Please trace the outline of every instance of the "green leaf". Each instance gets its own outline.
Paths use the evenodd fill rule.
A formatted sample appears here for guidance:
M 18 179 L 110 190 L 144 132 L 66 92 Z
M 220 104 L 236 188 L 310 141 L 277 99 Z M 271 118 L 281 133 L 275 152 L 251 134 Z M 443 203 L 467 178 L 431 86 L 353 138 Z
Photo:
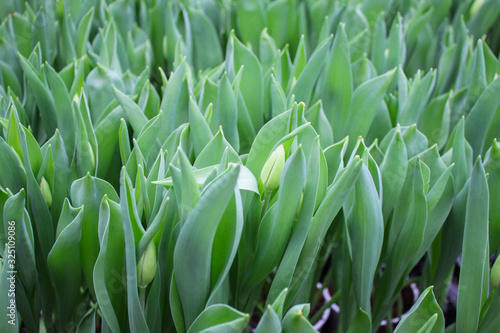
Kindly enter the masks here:
M 464 332 L 477 331 L 480 317 L 481 306 L 484 301 L 482 298 L 484 278 L 484 268 L 486 256 L 489 257 L 488 248 L 488 214 L 489 200 L 488 187 L 485 172 L 479 156 L 474 166 L 470 180 L 467 203 L 462 251 L 462 262 L 459 283 L 459 290 L 457 304 L 457 322 L 456 329 L 457 333 Z
M 313 265 L 318 254 L 323 240 L 335 217 L 344 203 L 345 199 L 351 191 L 359 175 L 362 164 L 359 157 L 354 157 L 349 163 L 339 174 L 332 184 L 327 188 L 327 192 L 322 202 L 317 209 L 311 223 L 311 227 L 309 232 L 294 273 L 294 283 L 291 285 L 286 304 L 288 306 L 295 297 Z
M 76 330 L 77 333 L 88 333 L 95 332 L 96 328 L 96 310 L 91 309 L 85 315 L 80 321 Z
M 282 333 L 288 333 L 299 332 L 308 333 L 317 332 L 311 324 L 307 319 L 309 312 L 310 308 L 309 304 L 304 304 L 300 305 L 297 305 L 293 307 L 288 311 L 283 319 L 282 326 Z
M 59 234 L 48 256 L 48 264 L 53 278 L 58 287 L 55 289 L 58 315 L 58 327 L 62 330 L 71 322 L 79 300 L 82 271 L 80 260 L 80 244 L 82 233 L 82 228 L 84 213 L 83 207 L 71 223 Z
M 190 326 L 196 318 L 203 310 L 208 299 L 211 285 L 210 276 L 211 257 L 214 239 L 221 218 L 234 193 L 234 188 L 239 170 L 238 166 L 232 166 L 215 180 L 203 193 L 193 211 L 188 217 L 180 231 L 179 237 L 175 246 L 173 266 L 174 264 L 175 276 L 183 309 L 186 326 Z M 193 270 L 200 274 L 192 274 Z
M 425 107 L 434 87 L 436 75 L 436 71 L 431 71 L 425 75 L 421 80 L 420 77 L 420 70 L 416 75 L 412 83 L 406 100 L 403 109 L 398 111 L 398 123 L 404 126 L 409 126 L 417 123 L 421 117 L 421 114 Z
M 327 40 L 323 41 L 314 51 L 290 92 L 289 97 L 294 93 L 296 102 L 302 102 L 309 104 L 312 92 L 324 64 L 325 59 L 329 50 L 333 36 L 330 36 Z
M 385 93 L 397 69 L 395 69 L 366 82 L 361 85 L 354 91 L 350 106 L 349 114 L 346 120 L 345 128 L 342 136 L 348 135 L 353 138 L 366 135 L 375 116 L 378 106 L 382 101 Z M 350 145 L 353 147 L 355 143 L 354 139 Z
M 80 58 L 85 54 L 88 40 L 94 15 L 94 7 L 92 7 L 83 17 L 80 21 L 76 33 L 75 49 L 77 57 Z
M 500 194 L 500 146 L 495 139 L 485 159 L 484 164 L 485 172 L 489 174 L 488 179 L 489 197 L 490 203 L 493 203 Z M 500 209 L 499 205 L 489 204 L 489 238 L 490 252 L 493 252 L 500 248 Z
M 280 304 L 281 310 L 275 310 L 281 319 L 282 314 L 282 309 L 289 286 L 290 287 L 300 254 L 305 243 L 316 206 L 321 202 L 318 196 L 318 190 L 320 186 L 320 175 L 321 171 L 320 166 L 321 151 L 318 138 L 315 138 L 309 159 L 307 163 L 305 183 L 300 212 L 285 252 L 276 272 L 268 294 L 267 303 L 274 302 L 273 306 Z
M 371 321 L 369 315 L 364 311 L 360 308 L 356 313 L 355 317 L 354 317 L 352 325 L 348 329 L 347 333 L 367 333 L 371 331 Z
M 497 331 L 500 327 L 500 318 L 498 315 L 498 311 L 500 311 L 500 294 L 498 293 L 498 289 L 496 290 L 493 289 L 490 295 L 491 302 L 487 308 L 484 317 L 481 319 L 479 327 L 478 332 L 482 333 L 493 332 Z M 487 304 L 489 303 L 484 303 Z
M 483 153 L 484 144 L 485 138 L 489 123 L 490 123 L 497 109 L 500 105 L 500 79 L 497 78 L 487 87 L 477 100 L 473 107 L 471 109 L 465 121 L 465 137 L 470 144 L 473 150 L 473 158 L 474 158 Z
M 178 204 L 179 214 L 182 223 L 185 221 L 196 205 L 200 197 L 200 191 L 199 186 L 196 180 L 196 177 L 191 165 L 184 152 L 180 148 L 177 153 L 180 168 L 170 166 L 170 171 L 172 175 L 172 183 L 173 183 Z
M 25 58 L 20 53 L 19 55 L 20 63 L 28 82 L 32 88 L 33 93 L 40 108 L 45 111 L 40 113 L 40 114 L 45 130 L 48 134 L 52 134 L 55 130 L 57 126 L 56 107 L 55 102 L 50 93 L 48 88 L 41 79 L 34 66 Z
M 0 174 L 0 184 L 5 188 L 9 188 L 12 192 L 17 192 L 26 186 L 26 176 L 24 172 L 23 167 L 19 158 L 16 154 L 14 150 L 7 144 L 3 138 L 0 138 L 0 153 L 2 157 L 0 160 L 0 166 L 2 170 Z
M 14 257 L 16 262 L 15 269 L 17 271 L 17 280 L 23 284 L 23 288 L 28 298 L 32 297 L 37 279 L 35 255 L 35 247 L 32 226 L 29 216 L 25 210 L 25 192 L 23 188 L 19 193 L 8 198 L 3 206 L 3 216 L 2 235 L 1 240 L 7 249 L 8 245 L 16 250 Z M 12 236 L 12 230 L 15 230 L 15 244 L 12 243 L 12 238 L 7 236 Z M 13 259 L 11 257 L 5 258 L 3 259 Z M 14 271 L 14 269 L 9 269 L 10 271 Z
M 329 62 L 326 71 L 326 77 L 322 97 L 326 112 L 327 117 L 333 130 L 335 142 L 343 138 L 342 134 L 348 117 L 352 95 L 353 88 L 350 56 L 349 45 L 345 31 L 345 25 L 341 23 L 337 29 L 337 33 L 334 40 Z
M 242 37 L 242 41 L 246 44 L 250 44 L 253 50 L 255 50 L 255 54 L 259 54 L 259 38 L 261 32 L 267 24 L 263 3 L 258 0 L 250 0 L 248 1 L 238 2 L 236 10 L 239 30 Z
M 363 165 L 359 176 L 354 188 L 354 200 L 352 209 L 347 220 L 349 231 L 350 241 L 352 245 L 352 268 L 353 286 L 358 306 L 367 313 L 371 312 L 370 300 L 374 276 L 378 265 L 379 258 L 381 253 L 384 234 L 384 222 L 380 198 L 367 166 Z
M 450 109 L 451 93 L 446 93 L 448 94 L 441 95 L 435 98 L 428 104 L 418 122 L 418 129 L 428 138 L 429 146 L 437 144 L 439 149 L 442 149 L 447 142 L 450 129 L 450 115 L 451 111 Z
M 239 139 L 237 127 L 238 117 L 237 106 L 235 96 L 228 79 L 226 73 L 224 73 L 219 84 L 216 117 L 216 126 L 221 126 L 228 141 L 235 150 L 235 151 L 239 151 Z
M 390 213 L 394 207 L 396 200 L 400 196 L 407 173 L 407 154 L 406 147 L 399 130 L 397 130 L 391 141 L 387 150 L 380 168 L 382 179 L 383 197 L 382 204 L 384 220 L 388 219 Z
M 291 114 L 290 110 L 281 114 L 265 124 L 258 133 L 253 143 L 248 156 L 246 164 L 247 168 L 253 173 L 256 178 L 259 178 L 262 169 L 268 157 L 277 143 L 282 138 L 288 133 L 288 122 Z
M 113 86 L 113 92 L 116 98 L 119 102 L 123 109 L 128 121 L 134 130 L 137 136 L 146 124 L 148 120 L 142 111 L 130 98 Z
M 125 330 L 126 303 L 126 287 L 123 283 L 125 267 L 125 252 L 123 223 L 119 204 L 111 200 L 105 195 L 101 203 L 99 213 L 99 229 L 103 231 L 100 240 L 100 251 L 95 264 L 93 272 L 93 279 L 96 292 L 96 296 L 103 319 L 113 332 L 117 332 Z
M 193 144 L 194 152 L 196 157 L 199 156 L 204 147 L 209 143 L 213 136 L 207 123 L 200 111 L 193 97 L 191 95 L 190 99 L 189 110 L 189 122 L 191 130 L 190 132 L 191 140 Z
M 259 322 L 254 332 L 256 333 L 279 332 L 281 332 L 281 321 L 277 314 L 276 313 L 270 305 L 268 305 L 266 310 L 259 321 Z
M 225 138 L 221 129 L 212 139 L 205 147 L 199 155 L 194 163 L 194 167 L 199 169 L 202 168 L 217 164 L 219 164 L 222 157 L 226 148 L 228 149 L 229 159 L 230 162 L 236 163 L 240 162 L 239 156 L 233 148 Z
M 234 77 L 237 70 L 244 66 L 240 87 L 240 90 L 246 105 L 255 130 L 260 129 L 263 123 L 264 116 L 263 112 L 264 108 L 264 90 L 263 92 L 264 82 L 262 68 L 256 56 L 235 37 L 233 32 L 229 38 L 226 54 L 226 70 L 230 78 Z M 260 29 L 256 37 L 257 44 L 260 33 Z
M 405 332 L 427 332 L 438 333 L 444 331 L 445 326 L 443 313 L 434 295 L 432 285 L 423 291 L 415 303 L 409 311 L 407 316 L 402 319 L 398 324 L 394 332 L 396 333 Z
M 210 67 L 214 67 L 220 64 L 223 60 L 223 55 L 220 42 L 215 27 L 206 15 L 201 11 L 190 6 L 188 9 L 190 20 L 193 39 L 193 58 L 195 69 L 199 70 L 203 70 Z
M 123 224 L 125 248 L 125 259 L 127 282 L 127 309 L 129 326 L 131 331 L 145 332 L 145 333 L 149 332 L 142 308 L 141 307 L 138 294 L 137 267 L 138 258 L 136 256 L 136 249 L 135 237 L 133 229 L 133 225 L 134 221 L 131 221 L 130 216 L 132 208 L 130 203 L 132 199 L 130 180 L 126 172 L 125 167 L 123 167 L 121 172 L 120 181 L 120 198 L 121 196 L 120 207 L 121 215 L 123 219 Z
M 189 328 L 188 333 L 214 333 L 218 332 L 225 333 L 233 333 L 243 332 L 247 326 L 249 321 L 249 315 L 236 310 L 227 305 L 221 304 L 217 304 L 208 307 L 200 314 Z
M 182 102 L 181 98 L 184 88 L 184 82 L 186 78 L 186 64 L 184 59 L 176 68 L 165 87 L 160 106 L 160 110 L 163 111 L 168 122 L 167 125 L 167 134 L 172 133 L 176 128 L 178 124 L 179 120 L 177 115 Z
M 291 234 L 294 220 L 296 215 L 306 178 L 306 165 L 303 151 L 300 146 L 288 159 L 285 164 L 279 185 L 277 202 L 273 205 L 274 209 L 268 210 L 261 222 L 258 230 L 256 252 L 255 257 L 248 270 L 248 273 L 243 280 L 242 284 L 249 287 L 254 287 L 272 271 L 273 267 L 277 265 L 282 256 Z
M 108 183 L 101 179 L 88 175 L 73 182 L 70 189 L 72 205 L 76 207 L 84 206 L 83 223 L 81 234 L 80 249 L 80 258 L 83 272 L 86 281 L 92 294 L 96 295 L 93 284 L 93 271 L 95 263 L 99 253 L 99 244 L 98 229 L 99 209 L 102 199 L 106 195 L 112 200 L 116 202 L 120 200 L 113 187 Z

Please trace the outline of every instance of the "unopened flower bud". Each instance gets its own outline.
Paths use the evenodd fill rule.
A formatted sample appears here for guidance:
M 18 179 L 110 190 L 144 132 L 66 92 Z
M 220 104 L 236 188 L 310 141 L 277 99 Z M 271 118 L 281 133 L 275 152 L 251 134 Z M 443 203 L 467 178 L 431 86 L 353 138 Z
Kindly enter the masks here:
M 157 258 L 155 242 L 151 241 L 146 250 L 142 256 L 137 266 L 138 285 L 140 288 L 144 288 L 148 286 L 150 282 L 154 279 L 156 273 L 157 265 Z
M 40 184 L 40 188 L 43 196 L 46 202 L 48 207 L 51 207 L 52 201 L 52 196 L 50 187 L 48 183 L 44 177 L 42 177 Z
M 491 269 L 491 283 L 492 287 L 496 288 L 500 287 L 500 255 L 499 255 L 496 260 L 492 268 Z
M 260 177 L 263 187 L 266 192 L 271 192 L 279 186 L 280 179 L 282 174 L 285 162 L 285 151 L 283 145 L 280 145 L 270 156 L 264 165 Z

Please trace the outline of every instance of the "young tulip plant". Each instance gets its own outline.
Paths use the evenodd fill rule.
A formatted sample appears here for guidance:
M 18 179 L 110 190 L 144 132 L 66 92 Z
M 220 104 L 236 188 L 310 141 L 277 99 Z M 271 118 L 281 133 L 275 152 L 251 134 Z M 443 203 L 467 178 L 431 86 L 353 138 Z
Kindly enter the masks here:
M 4 332 L 301 332 L 496 332 L 500 330 L 500 206 L 496 204 L 500 195 L 500 27 L 500 6 L 496 0 L 440 1 L 357 1 L 257 0 L 241 1 L 109 0 L 5 1 L 0 6 L 0 330 Z

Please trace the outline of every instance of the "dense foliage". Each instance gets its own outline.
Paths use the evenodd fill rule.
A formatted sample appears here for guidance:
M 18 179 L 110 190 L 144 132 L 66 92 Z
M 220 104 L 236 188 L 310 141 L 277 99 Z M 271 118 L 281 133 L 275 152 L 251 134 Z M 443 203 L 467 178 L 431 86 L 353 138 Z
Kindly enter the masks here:
M 497 0 L 352 0 L 237 0 L 116 0 L 3 0 L 0 4 L 0 259 L 0 332 L 250 332 L 315 332 L 322 314 L 330 314 L 337 332 L 376 332 L 380 326 L 399 332 L 499 332 L 500 328 L 500 258 L 494 263 L 500 247 L 500 82 L 500 5 Z M 419 288 L 419 296 L 404 310 L 402 291 L 411 286 Z

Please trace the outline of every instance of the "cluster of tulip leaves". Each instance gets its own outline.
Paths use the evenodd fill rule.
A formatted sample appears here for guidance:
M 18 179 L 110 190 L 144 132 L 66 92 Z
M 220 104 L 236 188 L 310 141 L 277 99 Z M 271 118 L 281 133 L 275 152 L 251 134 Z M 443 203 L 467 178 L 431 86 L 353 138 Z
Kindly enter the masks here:
M 395 332 L 494 332 L 500 330 L 500 258 L 500 205 L 500 77 L 500 6 L 496 0 L 439 1 L 435 0 L 273 0 L 134 0 L 4 0 L 0 6 L 0 299 L 0 332 L 206 332 L 317 332 L 319 319 L 334 303 L 338 305 L 336 332 L 374 332 L 398 316 Z M 402 290 L 416 284 L 421 292 L 402 317 Z M 457 282 L 456 318 L 445 322 L 448 291 Z

